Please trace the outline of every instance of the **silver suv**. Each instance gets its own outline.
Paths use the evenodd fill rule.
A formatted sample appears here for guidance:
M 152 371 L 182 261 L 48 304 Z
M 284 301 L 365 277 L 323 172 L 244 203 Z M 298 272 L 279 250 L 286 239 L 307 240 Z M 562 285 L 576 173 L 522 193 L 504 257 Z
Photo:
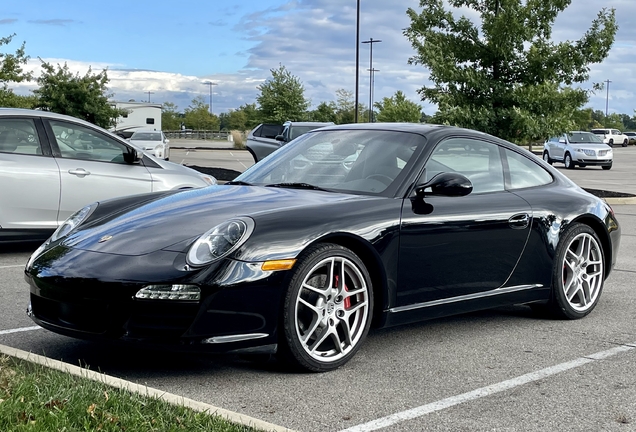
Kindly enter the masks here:
M 543 156 L 543 160 L 549 164 L 556 162 L 562 162 L 569 169 L 574 169 L 578 164 L 581 168 L 589 165 L 600 166 L 605 170 L 610 170 L 613 162 L 613 152 L 612 148 L 603 142 L 599 136 L 589 132 L 577 131 L 573 131 L 568 133 L 548 139 L 544 145 Z
M 248 135 L 246 142 L 246 147 L 254 159 L 255 163 L 261 160 L 279 148 L 296 138 L 312 130 L 326 126 L 333 125 L 333 122 L 297 122 L 287 121 L 283 125 L 273 124 L 261 124 L 251 131 Z

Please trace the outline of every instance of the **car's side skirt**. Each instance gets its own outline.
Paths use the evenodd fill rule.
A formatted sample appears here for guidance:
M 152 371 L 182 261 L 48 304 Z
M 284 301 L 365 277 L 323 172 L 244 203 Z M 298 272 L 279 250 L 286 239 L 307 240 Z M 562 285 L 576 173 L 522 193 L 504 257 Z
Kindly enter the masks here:
M 385 327 L 431 319 L 513 304 L 521 304 L 547 300 L 551 289 L 540 284 L 533 284 L 501 288 L 488 291 L 409 305 L 388 309 Z

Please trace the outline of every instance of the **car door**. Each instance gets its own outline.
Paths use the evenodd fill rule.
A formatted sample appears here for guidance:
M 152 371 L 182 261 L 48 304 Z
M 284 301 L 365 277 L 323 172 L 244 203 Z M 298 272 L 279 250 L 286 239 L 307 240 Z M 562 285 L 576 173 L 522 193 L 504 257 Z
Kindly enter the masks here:
M 283 132 L 283 125 L 271 124 L 263 124 L 253 131 L 248 141 L 248 145 L 255 155 L 257 160 L 260 161 L 279 148 L 284 143 L 275 139 L 277 136 Z
M 130 149 L 127 145 L 94 128 L 70 122 L 57 120 L 49 120 L 47 130 L 55 144 L 54 149 L 60 169 L 61 194 L 58 221 L 62 222 L 74 212 L 86 205 L 96 201 L 128 195 L 152 192 L 152 178 L 147 168 L 141 163 L 127 163 L 123 157 Z
M 426 164 L 424 172 L 418 183 L 429 180 L 441 172 L 458 172 L 468 177 L 473 185 L 473 192 L 463 197 L 430 196 L 420 197 L 412 196 L 404 202 L 400 235 L 398 288 L 396 302 L 398 306 L 413 305 L 446 298 L 480 293 L 501 287 L 511 274 L 525 246 L 531 221 L 531 208 L 525 200 L 505 190 L 504 173 L 501 151 L 498 145 L 470 138 L 450 138 L 438 144 Z
M 0 229 L 53 229 L 57 227 L 60 193 L 60 172 L 46 139 L 40 120 L 33 117 L 0 117 L 0 186 Z

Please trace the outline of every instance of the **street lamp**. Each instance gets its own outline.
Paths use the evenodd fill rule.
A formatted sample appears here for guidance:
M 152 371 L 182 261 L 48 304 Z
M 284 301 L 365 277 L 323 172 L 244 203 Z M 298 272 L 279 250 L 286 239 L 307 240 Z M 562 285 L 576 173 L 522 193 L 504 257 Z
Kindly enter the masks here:
M 218 83 L 216 83 L 209 81 L 203 82 L 204 85 L 208 85 L 209 87 L 210 110 L 210 114 L 213 115 L 213 96 L 212 87 L 218 85 Z
M 373 65 L 373 44 L 376 43 L 383 42 L 380 40 L 375 40 L 371 37 L 368 41 L 364 41 L 361 43 L 370 45 L 370 68 L 368 69 L 370 73 L 370 78 L 369 101 L 369 122 L 373 122 L 372 119 L 372 109 L 373 77 L 374 72 Z
M 355 71 L 356 69 L 355 86 L 355 102 L 354 123 L 358 122 L 359 93 L 359 57 L 360 35 L 360 0 L 357 0 L 356 14 L 357 12 L 356 21 L 356 64 Z
M 607 122 L 608 110 L 609 92 L 610 83 L 613 82 L 608 79 L 604 82 L 607 84 L 606 95 L 606 109 L 605 114 L 606 120 Z
M 371 75 L 370 84 L 370 92 L 369 107 L 370 105 L 369 112 L 369 122 L 373 123 L 375 121 L 374 116 L 373 108 L 374 80 L 375 72 L 379 72 L 379 70 L 377 69 L 371 68 L 373 69 L 369 69 Z
M 150 103 L 151 102 L 150 97 L 151 94 L 154 94 L 154 92 L 149 91 L 145 92 L 148 94 L 148 103 Z

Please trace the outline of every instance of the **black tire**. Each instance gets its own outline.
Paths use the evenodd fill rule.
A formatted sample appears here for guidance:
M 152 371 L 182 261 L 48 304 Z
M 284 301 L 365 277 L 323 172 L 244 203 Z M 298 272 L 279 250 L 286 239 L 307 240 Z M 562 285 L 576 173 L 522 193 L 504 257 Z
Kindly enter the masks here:
M 299 258 L 287 285 L 287 290 L 284 301 L 280 335 L 280 342 L 277 357 L 284 362 L 305 371 L 324 372 L 336 369 L 350 360 L 358 350 L 366 337 L 371 324 L 373 307 L 373 289 L 370 276 L 364 264 L 351 250 L 336 244 L 325 243 L 308 248 Z M 344 284 L 338 281 L 344 275 Z M 329 281 L 332 275 L 335 280 Z
M 628 143 L 628 140 L 624 140 L 622 146 L 623 147 L 627 147 Z
M 605 170 L 610 170 L 612 168 L 612 164 L 608 164 L 610 165 L 606 165 L 602 166 L 602 169 Z
M 543 159 L 547 164 L 552 165 L 553 161 L 550 157 L 548 151 L 544 151 L 543 155 Z
M 596 306 L 601 296 L 605 278 L 605 258 L 601 243 L 593 229 L 587 225 L 574 222 L 564 233 L 558 245 L 553 266 L 551 296 L 547 304 L 530 305 L 533 309 L 541 313 L 560 319 L 579 319 L 589 314 Z M 580 250 L 580 254 L 576 251 Z
M 608 143 L 609 146 L 612 147 L 614 143 L 614 140 L 612 139 L 610 139 Z
M 566 169 L 573 169 L 575 168 L 575 164 L 572 160 L 571 155 L 568 153 L 566 153 L 564 157 L 564 164 Z

